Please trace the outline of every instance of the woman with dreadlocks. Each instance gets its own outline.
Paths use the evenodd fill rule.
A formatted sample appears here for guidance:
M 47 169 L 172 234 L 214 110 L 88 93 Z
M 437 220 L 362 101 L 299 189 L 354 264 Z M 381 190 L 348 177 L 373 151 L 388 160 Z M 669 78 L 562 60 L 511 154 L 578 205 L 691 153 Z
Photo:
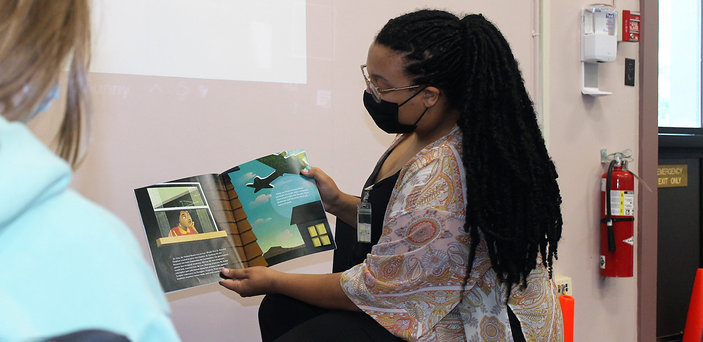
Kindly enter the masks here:
M 302 173 L 317 180 L 326 210 L 338 217 L 337 236 L 341 252 L 335 255 L 335 274 L 286 274 L 266 268 L 224 269 L 222 285 L 245 296 L 267 294 L 258 313 L 263 340 L 427 340 L 561 340 L 561 316 L 551 272 L 562 227 L 557 174 L 546 148 L 519 70 L 508 43 L 496 27 L 481 15 L 469 15 L 461 19 L 445 11 L 421 10 L 389 20 L 372 43 L 362 72 L 367 84 L 363 103 L 375 122 L 385 132 L 399 134 L 372 173 L 360 198 L 341 192 L 330 178 L 316 167 Z M 350 229 L 344 223 L 357 228 L 351 248 L 340 241 Z M 371 229 L 356 220 L 370 214 Z

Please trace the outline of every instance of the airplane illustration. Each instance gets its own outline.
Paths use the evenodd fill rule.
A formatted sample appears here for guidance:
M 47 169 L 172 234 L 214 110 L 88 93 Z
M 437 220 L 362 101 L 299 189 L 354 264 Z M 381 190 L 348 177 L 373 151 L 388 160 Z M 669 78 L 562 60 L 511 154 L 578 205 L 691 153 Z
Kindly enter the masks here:
M 307 162 L 305 161 L 303 153 L 287 156 L 286 151 L 279 154 L 274 154 L 257 159 L 260 162 L 274 169 L 273 172 L 264 178 L 257 176 L 254 178 L 252 183 L 245 184 L 248 187 L 254 188 L 254 193 L 255 193 L 264 188 L 271 188 L 275 187 L 271 183 L 276 179 L 286 173 L 291 174 L 299 174 L 302 169 L 309 166 Z

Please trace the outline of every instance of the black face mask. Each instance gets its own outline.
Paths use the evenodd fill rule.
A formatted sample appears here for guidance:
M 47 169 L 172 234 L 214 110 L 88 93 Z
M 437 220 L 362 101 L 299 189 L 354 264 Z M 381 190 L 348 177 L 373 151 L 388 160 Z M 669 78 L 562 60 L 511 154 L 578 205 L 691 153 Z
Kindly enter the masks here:
M 371 94 L 365 91 L 364 92 L 363 99 L 365 107 L 376 124 L 379 128 L 388 133 L 394 134 L 407 133 L 413 132 L 416 128 L 417 124 L 430 107 L 427 107 L 413 125 L 400 124 L 398 117 L 399 107 L 405 104 L 425 89 L 423 87 L 422 89 L 400 104 L 390 102 L 383 100 L 379 103 L 376 102 Z

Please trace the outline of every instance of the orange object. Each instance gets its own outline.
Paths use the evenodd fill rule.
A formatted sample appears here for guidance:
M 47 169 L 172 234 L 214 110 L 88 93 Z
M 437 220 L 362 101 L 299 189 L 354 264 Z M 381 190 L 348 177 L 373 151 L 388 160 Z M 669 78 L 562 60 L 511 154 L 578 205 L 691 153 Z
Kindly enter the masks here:
M 697 271 L 689 304 L 686 322 L 683 337 L 683 342 L 698 342 L 703 341 L 703 268 L 699 268 Z
M 566 295 L 560 295 L 559 299 L 561 306 L 564 324 L 564 342 L 573 342 L 574 320 L 574 303 L 575 301 L 573 297 Z

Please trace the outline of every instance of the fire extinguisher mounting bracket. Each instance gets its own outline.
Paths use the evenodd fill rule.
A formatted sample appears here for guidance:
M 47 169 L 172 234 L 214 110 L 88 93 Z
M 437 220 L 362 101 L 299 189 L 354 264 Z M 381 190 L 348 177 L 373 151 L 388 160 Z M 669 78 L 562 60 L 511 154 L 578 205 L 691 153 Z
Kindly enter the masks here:
M 608 162 L 608 158 L 607 149 L 604 148 L 600 150 L 600 153 L 601 163 L 604 164 Z
M 611 160 L 619 160 L 618 165 L 622 165 L 622 161 L 626 161 L 631 160 L 632 156 L 632 151 L 630 149 L 620 152 L 616 152 L 608 154 L 606 149 L 604 148 L 600 150 L 601 164 L 609 164 Z

